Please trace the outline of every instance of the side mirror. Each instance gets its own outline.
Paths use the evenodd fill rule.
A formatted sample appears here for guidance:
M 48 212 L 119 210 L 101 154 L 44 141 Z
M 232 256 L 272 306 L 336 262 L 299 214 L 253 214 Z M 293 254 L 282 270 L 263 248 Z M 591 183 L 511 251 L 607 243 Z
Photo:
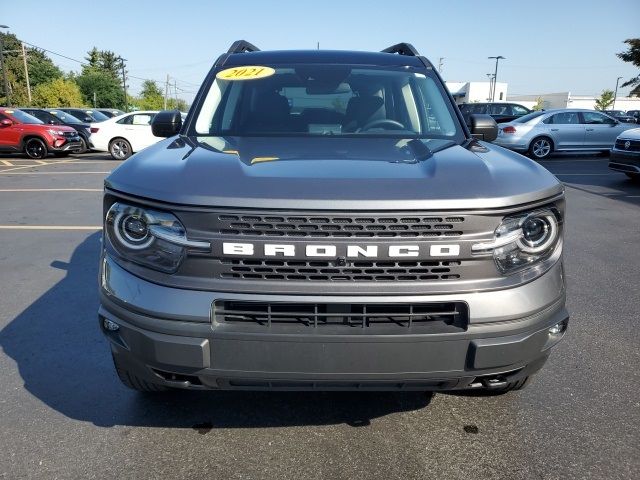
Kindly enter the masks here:
M 156 114 L 151 123 L 152 132 L 154 136 L 161 137 L 170 137 L 178 134 L 182 127 L 182 120 L 181 113 L 177 110 L 165 110 Z
M 498 127 L 496 122 L 490 115 L 482 114 L 471 114 L 469 120 L 470 130 L 473 136 L 479 139 L 490 142 L 496 139 L 498 135 Z
M 0 126 L 4 127 L 8 127 L 14 124 L 13 123 L 10 119 L 2 119 L 0 122 Z
M 84 122 L 89 123 L 95 122 L 95 120 L 93 118 L 89 116 L 85 116 L 83 120 Z
M 48 123 L 51 125 L 57 125 L 58 123 L 58 122 L 52 119 L 51 121 L 50 119 Z

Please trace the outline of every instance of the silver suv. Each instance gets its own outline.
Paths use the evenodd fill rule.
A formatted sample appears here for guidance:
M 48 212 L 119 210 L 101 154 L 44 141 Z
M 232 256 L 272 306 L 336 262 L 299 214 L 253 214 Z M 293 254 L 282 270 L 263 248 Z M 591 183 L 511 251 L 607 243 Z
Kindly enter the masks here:
M 155 135 L 168 138 L 129 158 L 105 180 L 104 236 L 100 276 L 100 325 L 110 344 L 118 376 L 126 386 L 148 392 L 168 389 L 399 390 L 487 390 L 503 392 L 523 387 L 564 335 L 568 324 L 562 259 L 565 204 L 563 186 L 549 172 L 531 160 L 483 141 L 495 139 L 498 127 L 490 116 L 472 115 L 469 130 L 435 68 L 409 44 L 398 44 L 377 53 L 338 51 L 293 51 L 263 52 L 240 40 L 216 61 L 183 124 L 179 111 L 160 112 L 151 123 Z

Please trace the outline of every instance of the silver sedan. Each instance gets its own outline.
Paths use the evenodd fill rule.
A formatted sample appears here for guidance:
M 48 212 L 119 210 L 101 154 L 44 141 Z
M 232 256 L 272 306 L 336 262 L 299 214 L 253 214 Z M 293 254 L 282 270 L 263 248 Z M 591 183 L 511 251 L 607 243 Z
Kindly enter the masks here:
M 511 122 L 500 124 L 498 136 L 494 143 L 512 150 L 527 153 L 536 159 L 546 158 L 554 152 L 565 151 L 600 151 L 607 152 L 611 150 L 617 136 L 624 131 L 638 126 L 634 124 L 623 123 L 603 113 L 592 110 L 570 109 L 557 109 L 535 112 L 521 117 Z

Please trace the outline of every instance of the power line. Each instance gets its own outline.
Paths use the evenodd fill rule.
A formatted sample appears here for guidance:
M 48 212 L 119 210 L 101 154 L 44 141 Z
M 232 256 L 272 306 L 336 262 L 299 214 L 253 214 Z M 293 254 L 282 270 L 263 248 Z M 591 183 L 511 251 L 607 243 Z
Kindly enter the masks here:
M 83 61 L 76 59 L 42 47 L 33 44 L 25 41 L 23 43 L 32 47 L 43 51 L 72 61 L 78 63 L 83 66 L 89 66 L 89 64 Z M 128 74 L 127 73 L 127 78 L 135 79 L 143 81 L 152 81 L 158 83 L 162 83 L 162 81 L 156 79 L 140 77 Z M 173 79 L 183 83 L 195 86 L 199 86 L 199 85 L 172 77 Z M 193 92 L 187 92 L 190 93 L 195 93 Z

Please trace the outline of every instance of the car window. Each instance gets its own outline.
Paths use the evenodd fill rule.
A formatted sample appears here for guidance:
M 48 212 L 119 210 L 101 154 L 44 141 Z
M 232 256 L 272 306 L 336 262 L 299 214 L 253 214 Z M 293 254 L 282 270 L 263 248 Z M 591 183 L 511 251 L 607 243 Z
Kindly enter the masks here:
M 511 105 L 512 110 L 514 115 L 525 115 L 529 113 L 529 110 L 522 106 L 518 105 Z
M 584 112 L 582 113 L 585 124 L 614 124 L 615 120 L 603 114 L 596 112 Z
M 494 115 L 511 115 L 511 109 L 509 105 L 507 104 L 494 104 L 490 106 L 489 110 L 489 114 Z
M 558 113 L 551 116 L 544 120 L 544 123 L 549 124 L 579 124 L 580 122 L 578 114 L 575 112 L 561 112 L 563 113 Z
M 131 116 L 132 118 L 131 124 L 136 125 L 148 125 L 150 124 L 152 119 L 152 115 L 148 114 L 136 114 Z
M 533 112 L 528 114 L 520 117 L 512 121 L 515 123 L 525 123 L 530 121 L 545 114 L 547 112 L 541 111 L 535 111 Z

